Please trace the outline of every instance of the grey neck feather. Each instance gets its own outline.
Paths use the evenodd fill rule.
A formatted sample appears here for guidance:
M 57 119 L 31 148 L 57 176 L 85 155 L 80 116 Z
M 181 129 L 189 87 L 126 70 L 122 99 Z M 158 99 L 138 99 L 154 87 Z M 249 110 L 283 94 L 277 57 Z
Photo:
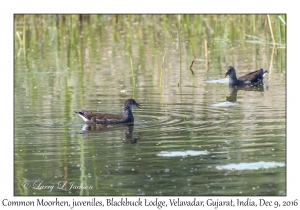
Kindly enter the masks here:
M 125 105 L 123 105 L 122 111 L 123 109 L 122 115 L 122 119 L 128 121 L 128 120 L 132 120 L 133 122 L 133 116 L 132 111 L 130 105 L 129 107 Z
M 236 74 L 237 73 L 233 72 L 232 73 L 229 77 L 229 83 L 230 85 L 235 84 L 239 82 L 236 76 Z

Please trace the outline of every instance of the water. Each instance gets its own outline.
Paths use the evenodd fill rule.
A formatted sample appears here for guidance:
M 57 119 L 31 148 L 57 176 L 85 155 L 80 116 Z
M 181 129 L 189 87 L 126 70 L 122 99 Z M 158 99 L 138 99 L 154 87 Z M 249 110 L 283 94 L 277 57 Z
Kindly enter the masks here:
M 252 42 L 237 40 L 230 43 L 225 39 L 213 39 L 209 41 L 211 47 L 209 69 L 206 64 L 201 50 L 195 48 L 194 54 L 190 53 L 190 36 L 171 37 L 165 32 L 152 40 L 130 41 L 108 39 L 104 42 L 84 34 L 92 42 L 104 44 L 100 45 L 81 43 L 79 48 L 70 51 L 69 58 L 64 52 L 69 48 L 64 45 L 52 48 L 44 42 L 44 48 L 40 48 L 32 43 L 32 51 L 28 50 L 23 60 L 23 54 L 17 55 L 14 76 L 15 105 L 14 164 L 15 175 L 14 195 L 286 195 L 286 98 L 285 49 L 278 49 L 277 55 L 268 42 Z M 74 112 L 81 108 L 109 113 L 120 113 L 122 104 L 127 98 L 133 98 L 142 105 L 141 109 L 134 109 L 135 125 L 86 125 Z M 260 68 L 270 69 L 264 81 L 265 86 L 260 88 L 253 87 L 229 89 L 224 78 L 226 65 L 234 65 L 239 76 Z M 193 75 L 189 69 L 190 63 L 194 58 Z M 196 44 L 200 46 L 204 43 L 200 40 Z M 85 186 L 77 190 L 75 186 Z M 52 190 L 45 187 L 54 186 Z

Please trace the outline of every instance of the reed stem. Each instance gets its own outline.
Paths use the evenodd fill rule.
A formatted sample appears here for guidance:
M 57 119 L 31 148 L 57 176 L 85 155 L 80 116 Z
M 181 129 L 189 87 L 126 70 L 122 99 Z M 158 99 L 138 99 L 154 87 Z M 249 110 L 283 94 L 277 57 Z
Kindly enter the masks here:
M 165 57 L 165 53 L 164 52 L 163 61 L 162 59 L 162 64 L 160 74 L 160 89 L 162 86 L 162 80 L 163 70 L 163 66 Z
M 209 48 L 208 43 L 206 39 L 204 44 L 205 46 L 205 51 L 206 65 L 206 70 L 208 70 L 209 61 L 209 57 L 208 48 L 208 46 Z
M 269 26 L 271 33 L 273 42 L 275 45 L 275 41 L 274 37 L 271 23 L 269 15 L 267 15 Z
M 134 97 L 134 91 L 136 86 L 134 74 L 133 66 L 132 57 L 130 56 L 131 71 L 132 75 L 133 89 L 133 99 Z

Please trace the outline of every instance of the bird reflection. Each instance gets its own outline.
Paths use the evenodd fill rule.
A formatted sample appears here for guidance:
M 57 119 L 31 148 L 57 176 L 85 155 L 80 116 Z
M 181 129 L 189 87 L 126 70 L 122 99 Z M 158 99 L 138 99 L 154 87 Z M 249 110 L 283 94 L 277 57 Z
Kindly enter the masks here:
M 236 102 L 237 100 L 237 93 L 239 90 L 250 91 L 254 91 L 263 92 L 269 89 L 268 88 L 267 86 L 247 86 L 241 87 L 233 86 L 229 86 L 229 94 L 231 95 L 227 96 L 226 95 L 226 100 L 230 102 Z
M 84 124 L 81 129 L 82 133 L 86 137 L 89 135 L 97 133 L 110 131 L 119 130 L 123 129 L 123 141 L 127 143 L 137 143 L 137 141 L 140 137 L 135 135 L 133 131 L 134 129 L 134 125 L 132 124 L 110 124 L 106 125 L 100 124 Z

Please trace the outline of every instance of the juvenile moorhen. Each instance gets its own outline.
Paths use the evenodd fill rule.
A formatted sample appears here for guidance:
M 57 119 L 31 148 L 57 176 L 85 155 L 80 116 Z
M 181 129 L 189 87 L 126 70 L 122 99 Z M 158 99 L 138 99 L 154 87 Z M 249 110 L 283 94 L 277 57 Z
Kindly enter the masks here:
M 136 107 L 140 108 L 142 106 L 133 99 L 127 99 L 124 103 L 122 108 L 123 110 L 122 114 L 118 115 L 119 114 L 110 114 L 94 113 L 89 111 L 83 110 L 78 111 L 80 112 L 74 112 L 76 113 L 88 124 L 110 124 L 129 123 L 133 123 L 134 121 L 133 112 L 132 114 L 132 109 Z
M 228 75 L 229 75 L 229 85 L 233 86 L 252 85 L 263 85 L 263 79 L 267 71 L 264 71 L 261 67 L 261 69 L 247 74 L 238 78 L 237 78 L 235 69 L 231 66 L 228 66 L 226 70 L 227 70 L 225 77 Z

